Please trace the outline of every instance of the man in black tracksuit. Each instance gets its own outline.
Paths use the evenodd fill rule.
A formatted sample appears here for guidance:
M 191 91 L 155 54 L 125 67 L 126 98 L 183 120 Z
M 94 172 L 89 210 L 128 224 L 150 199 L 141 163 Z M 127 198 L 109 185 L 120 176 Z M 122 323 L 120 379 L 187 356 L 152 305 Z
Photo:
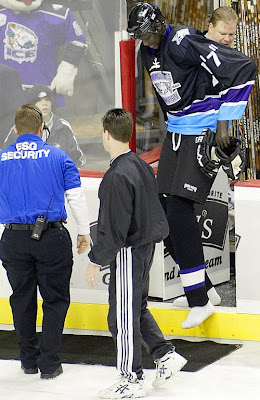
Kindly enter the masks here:
M 149 275 L 154 253 L 155 243 L 160 242 L 168 235 L 168 226 L 164 212 L 159 201 L 153 169 L 129 149 L 129 142 L 133 128 L 133 120 L 131 114 L 121 109 L 115 109 L 107 112 L 103 119 L 103 142 L 105 150 L 109 152 L 111 158 L 110 167 L 104 177 L 99 189 L 100 208 L 98 222 L 97 240 L 89 254 L 90 264 L 88 265 L 86 277 L 88 284 L 94 286 L 97 282 L 100 266 L 110 264 L 109 303 L 109 310 L 108 319 L 109 329 L 115 341 L 117 349 L 117 368 L 121 375 L 120 380 L 107 389 L 100 392 L 100 398 L 122 398 L 122 393 L 132 398 L 145 396 L 146 392 L 143 383 L 142 375 L 141 344 L 143 339 L 148 351 L 153 357 L 157 365 L 157 374 L 152 386 L 157 387 L 161 385 L 185 365 L 186 360 L 175 351 L 171 343 L 165 340 L 157 324 L 147 308 L 147 303 L 149 280 Z

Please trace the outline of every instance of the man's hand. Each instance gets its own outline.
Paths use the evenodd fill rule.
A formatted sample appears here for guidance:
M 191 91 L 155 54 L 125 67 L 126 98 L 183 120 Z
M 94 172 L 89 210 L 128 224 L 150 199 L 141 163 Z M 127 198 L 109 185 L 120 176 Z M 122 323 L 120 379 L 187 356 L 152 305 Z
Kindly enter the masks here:
M 215 137 L 216 143 L 220 148 L 224 148 L 228 146 L 230 142 L 230 139 L 228 129 L 228 121 L 218 121 L 217 124 L 216 135 Z
M 77 253 L 80 254 L 84 253 L 85 251 L 89 249 L 90 245 L 90 235 L 78 235 L 77 238 Z
M 94 287 L 95 286 L 99 283 L 99 275 L 100 267 L 90 262 L 87 267 L 86 274 L 86 280 L 89 285 Z

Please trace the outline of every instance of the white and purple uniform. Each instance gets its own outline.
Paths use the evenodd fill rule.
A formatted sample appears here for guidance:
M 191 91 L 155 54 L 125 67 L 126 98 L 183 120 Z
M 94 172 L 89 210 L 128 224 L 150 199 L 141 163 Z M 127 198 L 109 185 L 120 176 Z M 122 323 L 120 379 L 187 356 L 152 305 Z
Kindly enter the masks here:
M 57 52 L 61 46 L 66 46 L 62 59 L 78 67 L 82 55 L 86 46 L 86 38 L 70 9 L 61 5 L 53 4 L 43 4 L 40 8 L 30 13 L 17 12 L 4 8 L 0 10 L 0 63 L 5 64 L 15 69 L 19 72 L 23 86 L 27 88 L 39 83 L 50 85 L 57 71 Z

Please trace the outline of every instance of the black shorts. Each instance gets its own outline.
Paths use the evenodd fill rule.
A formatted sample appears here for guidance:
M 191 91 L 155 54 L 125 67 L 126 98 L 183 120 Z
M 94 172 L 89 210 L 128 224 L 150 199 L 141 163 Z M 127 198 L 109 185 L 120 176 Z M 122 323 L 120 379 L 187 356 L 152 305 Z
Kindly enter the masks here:
M 183 135 L 175 134 L 174 144 L 178 143 L 179 136 L 181 136 L 180 144 L 177 150 L 173 150 L 172 138 L 173 134 L 171 132 L 167 132 L 162 148 L 158 167 L 157 180 L 158 190 L 159 194 L 169 194 L 187 198 L 202 204 L 205 202 L 211 187 L 215 179 L 204 174 L 199 167 L 197 160 L 197 156 L 198 136 L 192 135 Z

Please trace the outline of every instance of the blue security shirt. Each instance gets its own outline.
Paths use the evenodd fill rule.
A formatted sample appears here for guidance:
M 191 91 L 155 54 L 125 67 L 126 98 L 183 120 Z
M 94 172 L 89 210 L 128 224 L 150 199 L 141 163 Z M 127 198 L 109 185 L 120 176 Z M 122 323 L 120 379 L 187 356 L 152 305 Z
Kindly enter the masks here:
M 6 149 L 0 152 L 0 223 L 34 223 L 38 216 L 45 216 L 48 209 L 46 220 L 51 221 L 57 221 L 67 218 L 65 207 L 64 198 L 65 191 L 81 186 L 79 171 L 69 156 L 63 151 L 46 143 L 37 134 L 23 134 L 17 138 L 16 142 L 7 147 Z

